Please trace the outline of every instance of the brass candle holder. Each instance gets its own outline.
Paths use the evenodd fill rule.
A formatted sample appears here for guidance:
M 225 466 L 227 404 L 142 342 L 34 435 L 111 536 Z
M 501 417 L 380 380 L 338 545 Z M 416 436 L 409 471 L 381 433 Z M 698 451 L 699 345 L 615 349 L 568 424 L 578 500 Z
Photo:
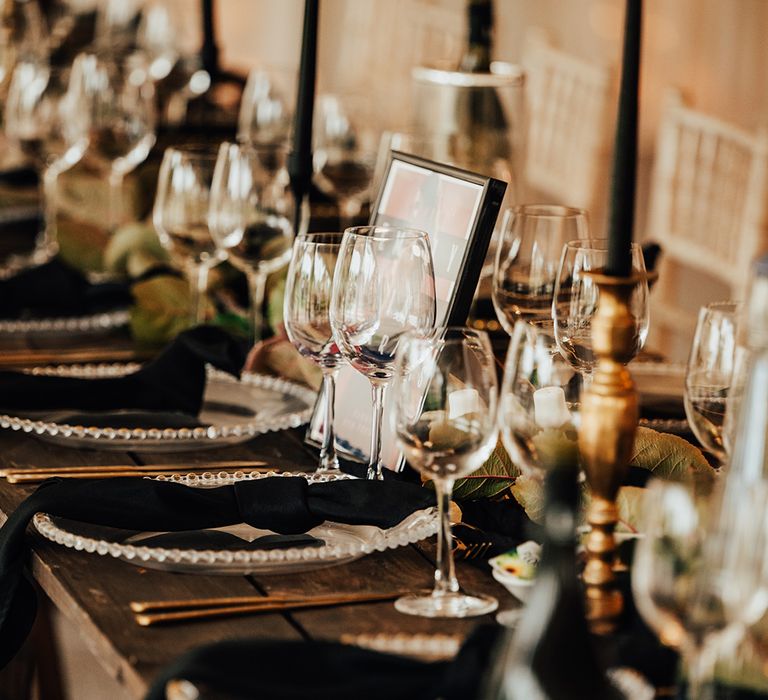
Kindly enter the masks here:
M 592 495 L 586 518 L 591 528 L 587 540 L 587 562 L 583 577 L 586 589 L 587 617 L 593 632 L 597 634 L 608 634 L 614 631 L 623 607 L 622 597 L 616 586 L 613 568 L 616 556 L 614 530 L 618 520 L 617 495 L 626 475 L 633 448 L 639 415 L 638 401 L 634 383 L 625 365 L 634 356 L 636 327 L 629 306 L 629 300 L 635 285 L 642 281 L 642 275 L 615 277 L 593 272 L 590 277 L 599 287 L 599 304 L 592 322 L 592 347 L 598 359 L 591 385 L 582 398 L 579 444 L 585 471 Z

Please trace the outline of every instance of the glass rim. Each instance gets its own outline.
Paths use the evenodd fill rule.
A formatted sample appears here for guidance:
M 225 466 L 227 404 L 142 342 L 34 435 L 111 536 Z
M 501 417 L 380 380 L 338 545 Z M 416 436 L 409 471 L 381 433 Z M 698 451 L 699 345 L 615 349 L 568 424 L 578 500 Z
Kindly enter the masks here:
M 416 330 L 410 330 L 403 334 L 402 338 L 427 341 L 434 340 L 438 336 L 442 336 L 447 333 L 451 333 L 462 334 L 465 338 L 468 336 L 474 336 L 480 339 L 485 339 L 490 345 L 490 337 L 487 331 L 466 326 L 454 325 L 442 325 L 431 329 L 426 333 Z M 459 338 L 450 338 L 445 342 L 454 342 L 459 340 Z
M 270 142 L 248 141 L 240 139 L 232 141 L 227 140 L 222 142 L 219 146 L 224 148 L 234 147 L 244 153 L 251 152 L 279 152 L 287 155 L 290 148 L 290 144 L 284 141 L 274 142 Z
M 701 311 L 727 313 L 734 313 L 739 311 L 743 306 L 743 302 L 731 300 L 719 300 L 710 302 L 700 307 Z
M 528 203 L 526 204 L 521 204 L 510 207 L 507 211 L 511 212 L 516 215 L 523 214 L 530 216 L 535 216 L 541 218 L 564 219 L 583 217 L 588 218 L 588 210 L 567 205 L 551 204 Z
M 295 235 L 295 241 L 299 241 L 310 244 L 315 245 L 341 246 L 344 235 L 342 232 L 306 232 Z
M 210 160 L 215 162 L 218 156 L 218 146 L 213 145 L 200 142 L 191 142 L 187 144 L 179 144 L 166 147 L 162 157 L 165 158 L 167 154 L 176 155 L 183 158 L 193 158 L 201 160 Z
M 597 238 L 589 237 L 591 238 L 575 239 L 568 241 L 564 244 L 564 248 L 588 250 L 606 251 L 607 252 L 609 248 L 609 238 Z M 639 243 L 633 241 L 631 244 L 631 252 L 638 252 L 642 250 Z
M 429 234 L 425 231 L 410 227 L 395 227 L 380 225 L 370 225 L 350 227 L 344 230 L 344 236 L 352 236 L 365 239 L 382 241 L 395 239 L 412 240 L 423 239 L 429 241 Z M 385 232 L 397 235 L 378 235 L 378 232 Z

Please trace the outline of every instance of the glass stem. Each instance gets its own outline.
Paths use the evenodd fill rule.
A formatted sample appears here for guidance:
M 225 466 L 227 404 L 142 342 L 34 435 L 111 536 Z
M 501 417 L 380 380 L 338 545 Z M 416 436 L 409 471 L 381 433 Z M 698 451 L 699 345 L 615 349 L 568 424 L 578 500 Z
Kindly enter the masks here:
M 450 501 L 454 483 L 453 479 L 441 479 L 435 478 L 433 482 L 435 487 L 438 506 L 439 528 L 438 532 L 435 579 L 435 585 L 432 596 L 443 596 L 459 592 L 459 585 L 455 575 L 455 570 L 452 549 L 452 534 L 450 518 Z
M 335 389 L 338 367 L 323 367 L 323 390 L 325 398 L 325 421 L 323 431 L 323 441 L 320 454 L 318 472 L 339 471 L 339 464 L 335 448 L 334 416 L 335 408 Z
M 383 413 L 383 406 L 385 393 L 387 386 L 385 383 L 377 382 L 372 382 L 373 412 L 370 455 L 367 474 L 367 478 L 372 480 L 374 479 L 383 480 L 382 466 L 381 461 L 381 432 Z
M 340 228 L 342 232 L 346 230 L 346 228 L 352 227 L 356 224 L 356 219 L 360 213 L 362 207 L 360 201 L 353 197 L 351 198 L 344 198 L 339 201 L 340 221 Z
M 58 171 L 51 166 L 47 166 L 42 171 L 40 177 L 41 198 L 43 217 L 42 226 L 36 239 L 35 254 L 42 254 L 47 258 L 58 252 L 57 227 L 56 217 L 57 211 L 56 195 Z
M 191 318 L 193 325 L 198 325 L 204 323 L 206 319 L 206 296 L 208 280 L 209 265 L 205 263 L 197 263 L 190 265 L 189 275 L 191 298 Z
M 109 201 L 108 205 L 109 211 L 108 222 L 110 233 L 113 233 L 119 227 L 122 217 L 122 200 L 123 194 L 122 190 L 123 180 L 123 174 L 119 171 L 111 170 L 109 177 Z
M 702 646 L 691 651 L 687 656 L 687 700 L 714 700 L 712 679 L 716 657 L 715 649 L 705 642 Z
M 267 276 L 264 273 L 257 270 L 248 273 L 248 278 L 251 312 L 251 320 L 254 343 L 262 339 L 264 327 L 264 320 L 263 309 L 265 298 Z

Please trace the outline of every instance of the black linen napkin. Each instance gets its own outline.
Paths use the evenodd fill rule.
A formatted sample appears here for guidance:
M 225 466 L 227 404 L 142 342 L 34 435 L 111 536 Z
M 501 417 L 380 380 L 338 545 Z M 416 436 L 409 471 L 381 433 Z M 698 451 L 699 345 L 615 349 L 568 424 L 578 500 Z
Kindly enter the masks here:
M 156 358 L 134 373 L 118 377 L 92 379 L 35 375 L 12 371 L 0 371 L 0 404 L 5 411 L 29 411 L 73 409 L 88 411 L 132 410 L 175 411 L 194 416 L 199 413 L 202 403 L 206 379 L 206 363 L 238 377 L 245 360 L 246 350 L 244 343 L 234 338 L 221 328 L 210 326 L 200 326 L 183 332 Z
M 256 640 L 231 640 L 196 649 L 186 654 L 162 672 L 153 684 L 145 700 L 164 700 L 167 681 L 174 679 L 184 679 L 210 688 L 215 692 L 225 693 L 228 700 L 251 700 L 255 698 L 274 700 L 408 700 L 473 700 L 480 690 L 480 683 L 500 629 L 484 624 L 478 627 L 465 643 L 454 661 L 429 663 L 331 642 L 268 642 Z
M 67 316 L 96 313 L 130 306 L 134 302 L 128 284 L 119 282 L 90 283 L 81 272 L 71 267 L 57 257 L 44 264 L 24 269 L 14 276 L 0 281 L 0 318 L 9 319 L 55 316 Z
M 245 480 L 229 486 L 201 489 L 174 483 L 138 478 L 119 478 L 104 480 L 51 480 L 46 482 L 14 511 L 0 530 L 0 669 L 14 656 L 29 633 L 36 611 L 34 588 L 23 572 L 28 553 L 25 531 L 34 514 L 39 512 L 92 524 L 144 531 L 178 531 L 213 528 L 242 523 L 284 534 L 302 534 L 327 520 L 350 524 L 364 524 L 387 528 L 393 526 L 415 511 L 436 505 L 434 493 L 418 486 L 394 481 L 349 480 L 310 484 L 302 477 L 271 477 L 257 480 Z

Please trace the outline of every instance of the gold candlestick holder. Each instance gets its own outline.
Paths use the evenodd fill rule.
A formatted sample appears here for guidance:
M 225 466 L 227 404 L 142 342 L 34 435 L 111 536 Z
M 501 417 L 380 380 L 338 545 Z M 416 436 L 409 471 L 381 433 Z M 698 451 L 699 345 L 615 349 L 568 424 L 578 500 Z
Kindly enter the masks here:
M 631 360 L 636 349 L 636 324 L 629 307 L 629 300 L 635 285 L 642 281 L 643 276 L 615 277 L 593 272 L 590 277 L 599 287 L 599 304 L 591 328 L 593 350 L 598 359 L 591 385 L 582 398 L 579 443 L 584 468 L 591 491 L 591 502 L 587 512 L 587 520 L 591 528 L 587 541 L 587 562 L 583 576 L 586 589 L 587 617 L 593 632 L 597 634 L 608 634 L 614 631 L 623 607 L 622 596 L 616 585 L 613 569 L 616 556 L 614 530 L 618 520 L 617 495 L 626 475 L 633 448 L 639 415 L 637 396 L 634 383 L 625 365 Z

